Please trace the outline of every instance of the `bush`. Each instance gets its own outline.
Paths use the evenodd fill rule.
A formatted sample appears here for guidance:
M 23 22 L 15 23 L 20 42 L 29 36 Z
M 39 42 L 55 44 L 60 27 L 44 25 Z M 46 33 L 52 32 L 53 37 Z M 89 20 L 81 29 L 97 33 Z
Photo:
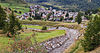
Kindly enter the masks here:
M 13 37 L 14 42 L 9 42 L 13 40 L 9 40 L 8 44 L 9 44 L 8 48 L 7 48 L 7 52 L 6 51 L 6 50 L 3 52 L 7 53 L 43 53 L 47 53 L 46 49 L 41 45 L 37 43 L 36 37 L 35 36 L 36 34 L 35 33 L 33 34 L 32 35 L 27 37 L 23 39 L 23 38 L 19 36 Z M 33 40 L 34 42 L 34 44 L 31 40 L 31 38 L 35 39 Z M 12 50 L 8 51 L 10 48 Z
M 22 11 L 19 11 L 19 14 L 22 14 Z
M 17 13 L 17 10 L 14 10 L 15 13 Z
M 28 20 L 32 21 L 32 18 L 28 18 Z
M 47 30 L 47 27 L 45 26 L 43 26 L 42 30 Z
M 37 13 L 36 12 L 34 19 L 37 20 L 41 20 L 41 15 Z

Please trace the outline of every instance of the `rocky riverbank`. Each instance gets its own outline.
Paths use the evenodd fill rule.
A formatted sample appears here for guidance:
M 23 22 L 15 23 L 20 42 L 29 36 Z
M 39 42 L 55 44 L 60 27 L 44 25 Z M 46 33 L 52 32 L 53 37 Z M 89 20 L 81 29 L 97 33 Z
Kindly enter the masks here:
M 66 30 L 66 34 L 62 36 L 54 38 L 51 39 L 42 43 L 41 44 L 47 49 L 48 53 L 63 53 L 63 51 L 69 47 L 76 39 L 79 39 L 77 38 L 81 35 L 80 34 L 78 30 L 70 29 L 63 27 L 59 27 L 58 30 Z
M 64 50 L 68 48 L 71 44 L 75 42 L 75 40 L 77 40 L 80 36 L 80 34 L 78 30 L 66 28 L 67 27 L 61 27 L 55 28 L 57 27 L 52 27 L 47 30 L 56 30 L 54 29 L 61 30 L 65 30 L 66 31 L 65 35 L 64 35 L 50 39 L 39 44 L 42 45 L 43 45 L 47 51 L 49 53 L 63 53 Z M 35 28 L 27 28 L 29 29 L 33 29 Z M 40 30 L 41 29 L 34 29 L 36 30 Z

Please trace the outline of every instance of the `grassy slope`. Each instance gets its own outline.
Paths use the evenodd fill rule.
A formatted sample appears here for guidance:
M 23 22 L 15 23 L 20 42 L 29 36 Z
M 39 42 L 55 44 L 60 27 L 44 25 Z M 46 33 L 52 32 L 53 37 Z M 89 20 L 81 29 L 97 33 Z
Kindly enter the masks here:
M 0 3 L 1 6 L 4 7 L 9 7 L 13 9 L 13 10 L 22 11 L 22 14 L 29 11 L 29 8 L 25 8 L 25 5 L 27 4 L 15 4 L 17 3 L 10 5 L 8 4 L 10 3 Z M 22 15 L 17 13 L 16 13 L 18 15 Z
M 37 37 L 36 35 L 38 42 L 41 42 L 49 39 L 52 38 L 64 35 L 65 33 L 65 31 L 63 30 L 57 30 L 52 32 L 46 33 L 38 33 Z
M 30 25 L 22 25 L 22 27 L 26 28 L 24 27 L 30 28 L 41 29 L 42 29 L 42 26 L 38 26 Z
M 55 31 L 44 33 L 36 32 L 36 38 L 38 42 L 41 42 L 55 37 L 61 36 L 65 34 L 65 30 L 55 30 Z M 34 33 L 31 32 L 27 32 L 29 33 L 23 33 L 19 35 L 24 38 L 32 35 Z M 30 40 L 34 41 L 33 38 Z
M 36 38 L 39 43 L 40 42 L 47 40 L 51 38 L 52 38 L 63 35 L 64 33 L 65 35 L 65 30 L 56 30 L 51 32 L 45 33 L 41 33 L 37 32 L 36 35 L 37 33 Z M 6 46 L 10 45 L 8 43 L 10 38 L 11 39 L 13 38 L 4 37 L 0 37 L 0 51 L 4 48 L 5 50 Z M 26 30 L 26 32 L 21 33 L 20 36 L 21 37 L 24 39 L 25 38 L 32 35 L 34 33 L 30 30 Z M 33 37 L 32 40 L 31 38 L 32 42 L 34 42 Z M 34 27 L 36 28 L 38 27 L 32 26 L 34 29 Z M 41 26 L 37 26 L 40 27 L 41 29 Z M 13 42 L 13 40 L 10 41 Z
M 31 21 L 25 20 L 21 21 L 19 21 L 23 24 L 29 24 L 40 25 L 45 26 L 43 25 L 52 26 L 56 26 L 54 27 L 60 26 L 69 28 L 76 29 L 80 29 L 81 28 L 80 25 L 79 25 L 76 23 L 70 23 L 58 22 L 47 21 L 35 20 Z

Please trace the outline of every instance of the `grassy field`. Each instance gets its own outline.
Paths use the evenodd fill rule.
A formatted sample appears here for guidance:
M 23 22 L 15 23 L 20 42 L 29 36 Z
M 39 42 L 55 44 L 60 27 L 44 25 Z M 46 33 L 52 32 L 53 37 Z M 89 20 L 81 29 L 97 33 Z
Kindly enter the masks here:
M 30 21 L 28 20 L 24 20 L 19 22 L 23 24 L 29 24 L 38 25 L 45 26 L 43 25 L 50 26 L 59 27 L 60 26 L 69 28 L 74 29 L 80 29 L 81 28 L 80 25 L 79 26 L 76 22 L 74 23 L 69 23 L 63 22 L 59 22 L 47 21 L 35 20 Z
M 23 28 L 27 27 L 28 28 L 40 29 L 42 29 L 42 26 L 38 26 L 30 25 L 22 25 Z
M 38 42 L 41 42 L 55 37 L 61 36 L 65 34 L 65 30 L 55 30 L 55 31 L 44 33 L 36 32 L 36 38 Z M 23 38 L 33 35 L 32 34 L 34 33 L 30 32 L 26 33 L 26 32 L 19 35 Z M 33 38 L 30 40 L 34 41 Z
M 56 30 L 51 32 L 45 33 L 36 32 L 36 39 L 38 43 L 42 42 L 49 39 L 60 36 L 64 34 L 65 34 L 65 30 Z M 4 50 L 9 44 L 8 43 L 10 39 L 10 42 L 13 42 L 12 38 L 4 37 L 0 37 L 0 52 L 3 48 Z M 30 30 L 25 30 L 25 32 L 21 33 L 19 36 L 23 39 L 32 35 L 34 33 Z M 32 38 L 31 39 L 31 40 L 34 44 L 34 39 Z M 17 35 L 16 34 L 16 36 L 17 36 Z
M 2 51 L 2 49 L 6 49 L 6 48 L 9 44 L 8 43 L 9 41 L 13 42 L 13 40 L 9 40 L 12 38 L 6 37 L 0 37 L 0 51 Z
M 14 4 L 10 5 L 9 3 L 0 3 L 1 6 L 4 7 L 9 7 L 14 10 L 21 11 L 23 13 L 21 14 L 28 12 L 29 12 L 29 8 L 24 6 L 26 6 L 26 4 Z M 22 15 L 17 13 L 16 13 L 18 15 Z

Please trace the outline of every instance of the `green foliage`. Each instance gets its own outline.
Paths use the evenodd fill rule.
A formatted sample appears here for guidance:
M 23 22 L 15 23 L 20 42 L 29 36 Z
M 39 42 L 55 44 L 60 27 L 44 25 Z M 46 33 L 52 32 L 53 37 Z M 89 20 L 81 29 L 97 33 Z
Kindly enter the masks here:
M 73 20 L 73 17 L 72 17 L 68 20 Z
M 47 27 L 45 26 L 43 26 L 42 30 L 47 30 Z
M 27 4 L 20 3 L 22 4 L 16 3 L 18 4 L 14 3 L 13 2 L 10 6 L 10 3 L 0 3 L 0 5 L 4 7 L 11 8 L 11 10 L 16 10 L 17 11 L 16 15 L 21 15 L 27 12 L 29 12 L 29 8 L 25 8 L 25 5 Z M 20 12 L 21 12 L 21 13 L 20 14 Z
M 15 43 L 10 43 L 10 42 L 8 43 L 12 46 L 9 47 L 13 50 L 12 51 L 11 53 L 15 52 L 16 53 L 20 53 L 23 52 L 21 53 L 27 52 L 30 50 L 26 51 L 24 50 L 28 49 L 31 45 L 32 47 L 32 44 L 31 37 L 27 37 L 24 39 L 23 39 L 19 36 L 15 38 L 13 38 L 14 42 Z
M 81 9 L 82 10 L 95 9 L 99 7 L 100 7 L 100 0 L 92 0 L 92 2 L 88 2 L 88 0 L 26 0 L 31 3 L 31 2 L 35 3 L 39 4 L 37 3 L 41 3 L 44 4 L 41 2 L 45 2 L 51 4 L 53 7 L 55 5 L 64 6 L 64 8 L 69 8 L 69 10 L 80 10 Z M 84 8 L 84 6 L 85 6 L 85 7 Z
M 66 16 L 67 17 L 70 15 L 67 13 Z
M 4 2 L 15 3 L 26 3 L 25 0 L 0 0 L 0 2 Z
M 28 18 L 28 20 L 32 21 L 32 18 Z
M 86 33 L 84 34 L 84 38 L 86 39 L 82 40 L 82 45 L 85 51 L 90 51 L 94 49 L 99 45 L 100 45 L 100 34 L 98 34 L 100 31 L 100 17 L 96 16 L 89 22 L 87 29 L 86 28 Z
M 39 20 L 41 20 L 41 15 L 37 13 L 36 12 L 34 19 Z
M 49 13 L 47 16 L 47 19 L 49 19 L 52 14 L 53 13 Z
M 79 48 L 80 42 L 81 41 L 77 41 L 75 47 L 69 52 L 71 53 L 73 53 Z
M 6 21 L 6 14 L 3 8 L 0 6 L 0 29 L 3 29 L 5 25 Z
M 79 24 L 82 22 L 81 13 L 79 12 L 76 19 L 74 20 Z
M 90 15 L 85 15 L 85 17 L 89 20 L 93 17 L 88 16 Z
M 33 53 L 47 53 L 46 49 L 41 45 L 37 44 L 36 34 L 32 34 L 32 36 L 30 35 L 29 37 L 29 34 L 27 38 L 26 36 L 24 40 L 23 38 L 19 36 L 15 38 L 13 38 L 14 42 L 15 43 L 8 43 L 12 46 L 9 47 L 13 50 L 9 53 L 14 53 L 12 52 L 17 53 L 30 53 L 30 51 Z M 31 38 L 33 38 L 33 41 L 31 41 Z M 34 40 L 34 44 L 32 44 L 33 42 Z
M 9 15 L 9 20 L 6 26 L 8 28 L 4 29 L 7 30 L 5 31 L 12 34 L 10 35 L 14 35 L 17 31 L 21 29 L 21 25 L 16 17 L 16 15 L 15 17 L 13 11 L 12 14 Z

